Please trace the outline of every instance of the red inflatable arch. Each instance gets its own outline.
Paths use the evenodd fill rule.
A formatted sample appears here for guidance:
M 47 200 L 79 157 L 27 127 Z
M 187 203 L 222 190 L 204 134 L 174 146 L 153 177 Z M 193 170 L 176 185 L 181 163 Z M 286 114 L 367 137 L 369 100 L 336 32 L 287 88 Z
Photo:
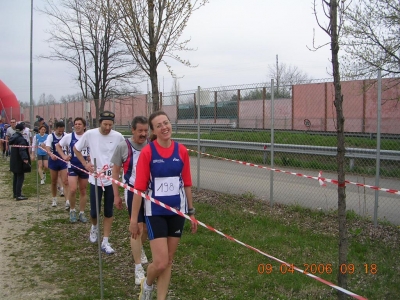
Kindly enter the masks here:
M 20 114 L 20 106 L 18 101 L 14 93 L 0 80 L 0 108 L 1 116 L 5 122 L 9 123 L 10 119 L 15 118 L 18 122 L 22 116 Z

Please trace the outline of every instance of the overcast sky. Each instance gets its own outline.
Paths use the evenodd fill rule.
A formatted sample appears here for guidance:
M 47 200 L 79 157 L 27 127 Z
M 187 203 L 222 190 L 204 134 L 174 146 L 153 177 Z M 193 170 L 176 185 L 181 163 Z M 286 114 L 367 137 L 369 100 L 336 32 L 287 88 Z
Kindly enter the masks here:
M 317 25 L 312 10 L 312 0 L 210 0 L 210 3 L 193 14 L 184 33 L 184 37 L 191 37 L 190 46 L 198 51 L 180 53 L 181 57 L 190 61 L 197 68 L 189 68 L 172 62 L 173 68 L 178 77 L 181 91 L 196 89 L 198 85 L 205 88 L 211 87 L 269 82 L 268 65 L 275 64 L 277 54 L 281 63 L 296 66 L 312 78 L 316 79 L 329 78 L 331 69 L 329 45 L 315 52 L 306 49 L 313 46 L 313 29 L 315 29 L 317 45 L 327 43 L 330 39 Z M 2 0 L 0 12 L 0 78 L 16 95 L 19 101 L 29 102 L 30 88 L 30 0 Z M 72 78 L 72 70 L 67 63 L 36 59 L 40 55 L 48 53 L 45 30 L 49 25 L 47 17 L 35 10 L 34 14 L 33 47 L 33 98 L 37 101 L 41 93 L 52 94 L 58 101 L 61 96 L 80 92 Z M 158 71 L 161 91 L 170 92 L 173 80 L 165 67 L 160 66 Z M 44 0 L 34 0 L 34 7 L 43 7 Z M 145 93 L 148 86 L 144 83 L 138 87 Z

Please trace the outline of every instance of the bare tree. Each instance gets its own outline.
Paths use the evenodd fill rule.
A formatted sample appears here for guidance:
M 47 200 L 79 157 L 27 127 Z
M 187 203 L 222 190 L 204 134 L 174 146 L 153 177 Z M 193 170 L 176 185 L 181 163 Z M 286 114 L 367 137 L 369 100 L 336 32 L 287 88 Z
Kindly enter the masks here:
M 173 78 L 173 83 L 171 89 L 171 94 L 170 92 L 171 97 L 170 102 L 171 105 L 176 105 L 176 99 L 179 95 L 180 93 L 180 87 L 179 80 L 176 76 L 174 77 Z
M 334 103 L 336 110 L 337 138 L 337 157 L 338 179 L 338 216 L 339 238 L 339 258 L 338 285 L 343 288 L 347 289 L 347 274 L 340 271 L 340 265 L 347 264 L 348 244 L 347 230 L 346 207 L 345 176 L 345 142 L 344 129 L 343 96 L 341 89 L 341 84 L 339 62 L 339 38 L 343 23 L 343 13 L 346 11 L 345 0 L 320 0 L 323 8 L 323 17 L 317 15 L 317 0 L 314 0 L 314 12 L 318 26 L 330 37 L 330 43 L 332 62 L 332 71 L 334 82 L 334 88 L 335 98 Z M 338 291 L 338 299 L 346 299 L 346 294 Z M 327 18 L 327 23 L 323 23 L 324 18 Z
M 291 91 L 292 85 L 297 84 L 306 83 L 310 82 L 310 78 L 306 73 L 302 71 L 296 66 L 283 63 L 279 63 L 277 58 L 276 64 L 272 64 L 268 65 L 268 69 L 269 73 L 268 74 L 269 78 L 273 78 L 276 85 L 275 97 L 280 98 L 285 98 L 291 96 Z
M 150 77 L 152 92 L 153 111 L 159 109 L 159 96 L 157 67 L 162 61 L 166 65 L 172 75 L 172 70 L 165 58 L 170 58 L 187 66 L 192 66 L 190 62 L 180 57 L 176 52 L 194 50 L 187 47 L 190 39 L 181 40 L 182 33 L 185 28 L 192 13 L 209 1 L 207 0 L 140 0 L 132 1 L 118 0 L 117 13 L 120 19 L 119 24 L 121 38 L 127 46 L 131 54 L 137 62 L 140 68 Z
M 44 93 L 42 93 L 39 97 L 38 103 L 36 104 L 40 105 L 44 105 L 46 102 L 46 94 Z
M 381 69 L 383 77 L 389 74 L 400 74 L 400 4 L 398 0 L 353 0 L 352 4 L 344 14 L 345 24 L 343 28 L 343 36 L 342 40 L 343 48 L 347 55 L 343 58 L 346 68 L 346 75 L 356 77 L 376 76 L 378 70 Z
M 96 118 L 98 119 L 100 111 L 104 110 L 105 103 L 109 98 L 111 94 L 116 95 L 122 87 L 133 87 L 133 78 L 138 75 L 139 70 L 124 46 L 117 37 L 117 20 L 112 17 L 111 8 L 114 4 L 115 0 L 60 0 L 57 4 L 52 0 L 46 0 L 46 6 L 41 11 L 50 17 L 51 23 L 50 37 L 48 42 L 52 51 L 49 56 L 41 56 L 51 60 L 66 61 L 74 67 L 76 71 L 74 78 L 77 82 L 83 95 L 86 99 L 94 99 Z M 64 97 L 63 101 L 69 101 Z

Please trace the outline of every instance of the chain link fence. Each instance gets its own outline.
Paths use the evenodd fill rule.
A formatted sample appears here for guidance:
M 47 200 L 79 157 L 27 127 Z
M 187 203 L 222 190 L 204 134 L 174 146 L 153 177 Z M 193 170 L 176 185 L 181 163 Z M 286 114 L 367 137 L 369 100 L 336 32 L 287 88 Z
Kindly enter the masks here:
M 183 143 L 191 150 L 204 152 L 213 156 L 265 166 L 298 174 L 297 176 L 244 165 L 203 155 L 198 159 L 193 151 L 192 173 L 194 185 L 198 187 L 222 192 L 248 195 L 263 199 L 268 203 L 281 203 L 328 210 L 337 210 L 337 186 L 328 183 L 324 188 L 316 181 L 298 175 L 317 176 L 321 170 L 324 178 L 337 179 L 336 146 L 336 114 L 333 83 L 327 80 L 315 80 L 293 85 L 283 85 L 267 83 L 209 88 L 173 93 L 160 94 L 161 109 L 167 113 L 173 125 L 174 139 Z M 400 202 L 399 195 L 373 190 L 362 185 L 376 185 L 384 188 L 400 190 L 400 98 L 399 78 L 382 79 L 381 94 L 381 105 L 378 105 L 378 80 L 342 81 L 343 109 L 345 118 L 346 150 L 346 179 L 361 185 L 346 184 L 347 208 L 363 216 L 387 221 L 400 225 Z M 148 94 L 106 101 L 105 109 L 116 112 L 116 129 L 129 131 L 129 125 L 133 117 L 139 115 L 149 116 L 152 111 L 152 103 Z M 94 115 L 94 101 L 81 101 L 35 107 L 34 114 L 44 117 L 47 123 L 50 118 L 71 118 L 86 116 L 91 126 L 96 126 Z M 29 116 L 29 107 L 23 113 Z
M 193 178 L 195 185 L 201 188 L 230 193 L 252 195 L 272 203 L 283 203 L 327 210 L 337 210 L 337 185 L 322 186 L 316 181 L 298 175 L 317 176 L 321 170 L 324 178 L 337 179 L 336 146 L 336 109 L 334 105 L 334 87 L 332 82 L 314 81 L 290 86 L 272 86 L 264 83 L 258 84 L 200 89 L 177 94 L 171 93 L 163 95 L 162 109 L 169 115 L 174 127 L 174 137 L 192 150 L 204 152 L 216 157 L 204 156 L 199 159 L 193 158 Z M 378 106 L 378 91 L 377 80 L 362 80 L 342 82 L 343 104 L 346 138 L 346 179 L 362 185 L 347 184 L 346 188 L 347 208 L 363 216 L 387 221 L 400 225 L 400 196 L 368 188 L 364 185 L 377 185 L 384 188 L 400 190 L 400 116 L 398 79 L 382 80 L 382 104 Z M 297 174 L 296 176 L 217 159 L 215 157 L 267 166 Z M 200 140 L 196 139 L 200 129 Z M 378 110 L 380 115 L 378 125 Z

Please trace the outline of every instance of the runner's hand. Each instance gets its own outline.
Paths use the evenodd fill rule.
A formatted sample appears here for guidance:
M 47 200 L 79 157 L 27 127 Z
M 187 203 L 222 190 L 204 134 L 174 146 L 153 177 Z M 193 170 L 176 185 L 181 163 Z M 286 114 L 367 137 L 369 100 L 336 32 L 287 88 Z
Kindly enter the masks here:
M 196 233 L 197 231 L 198 224 L 197 221 L 194 216 L 191 216 L 192 221 L 191 222 L 191 231 L 192 233 Z
M 136 220 L 136 222 L 131 221 L 130 223 L 129 230 L 131 233 L 131 237 L 136 240 L 140 235 L 140 229 Z
M 91 173 L 95 172 L 94 171 L 94 169 L 93 164 L 92 164 L 89 162 L 85 164 L 85 169 Z
M 121 210 L 123 208 L 122 201 L 121 197 L 118 195 L 116 196 L 114 196 L 114 204 L 117 209 Z

